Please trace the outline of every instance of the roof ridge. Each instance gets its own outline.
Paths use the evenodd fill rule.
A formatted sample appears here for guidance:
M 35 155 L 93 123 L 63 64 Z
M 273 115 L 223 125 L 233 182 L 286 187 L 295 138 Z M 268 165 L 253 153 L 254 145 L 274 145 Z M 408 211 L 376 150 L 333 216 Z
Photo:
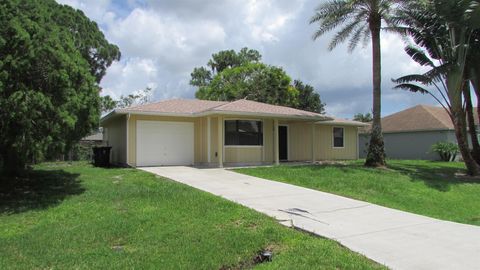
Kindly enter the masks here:
M 446 128 L 450 128 L 450 123 L 446 123 L 440 118 L 438 114 L 432 111 L 432 109 L 440 109 L 441 111 L 442 112 L 447 113 L 444 108 L 439 107 L 435 106 L 424 106 L 426 107 L 422 107 L 432 116 Z

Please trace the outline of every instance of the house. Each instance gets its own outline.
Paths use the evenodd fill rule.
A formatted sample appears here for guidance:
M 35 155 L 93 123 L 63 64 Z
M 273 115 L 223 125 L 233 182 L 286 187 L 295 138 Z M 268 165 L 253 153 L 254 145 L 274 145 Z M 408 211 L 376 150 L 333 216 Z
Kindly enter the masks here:
M 311 161 L 333 159 L 345 160 L 358 158 L 358 129 L 363 123 L 339 119 L 301 110 L 246 100 L 239 100 L 232 102 L 174 99 L 123 109 L 116 109 L 101 119 L 101 124 L 104 128 L 104 139 L 108 145 L 112 147 L 111 159 L 113 163 L 131 166 L 190 165 L 223 167 L 224 165 L 277 164 L 281 161 Z
M 87 136 L 82 138 L 80 141 L 81 144 L 91 145 L 93 146 L 98 145 L 102 145 L 103 143 L 103 133 L 101 129 Z
M 439 155 L 431 151 L 431 146 L 438 142 L 452 142 L 456 143 L 456 138 L 452 121 L 446 111 L 441 107 L 425 105 L 418 105 L 385 117 L 381 119 L 386 154 L 388 158 L 397 159 L 414 159 L 439 160 Z M 366 156 L 369 140 L 369 128 L 360 130 L 359 143 L 360 157 L 364 158 Z M 475 113 L 475 121 L 479 121 L 476 113 Z

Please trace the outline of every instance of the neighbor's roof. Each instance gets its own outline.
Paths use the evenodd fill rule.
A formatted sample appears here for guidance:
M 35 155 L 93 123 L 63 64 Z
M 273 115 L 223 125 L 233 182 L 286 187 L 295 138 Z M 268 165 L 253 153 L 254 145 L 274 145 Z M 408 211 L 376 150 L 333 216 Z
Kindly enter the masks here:
M 103 139 L 103 133 L 100 131 L 85 137 L 80 140 L 82 141 L 102 141 Z
M 424 105 L 418 105 L 382 118 L 382 131 L 385 133 L 393 133 L 400 132 L 419 131 L 442 130 L 453 130 L 454 128 L 453 124 L 448 114 L 443 107 Z M 475 113 L 474 119 L 477 126 L 478 120 L 476 109 L 474 109 Z M 364 131 L 368 132 L 368 128 Z
M 117 109 L 105 116 L 102 120 L 104 120 L 113 114 L 139 114 L 156 115 L 179 116 L 201 116 L 215 114 L 230 114 L 247 115 L 266 116 L 292 118 L 310 119 L 315 120 L 331 120 L 332 118 L 319 114 L 283 106 L 272 105 L 243 99 L 231 102 L 181 99 L 175 99 L 171 100 L 166 100 L 148 104 L 122 109 Z

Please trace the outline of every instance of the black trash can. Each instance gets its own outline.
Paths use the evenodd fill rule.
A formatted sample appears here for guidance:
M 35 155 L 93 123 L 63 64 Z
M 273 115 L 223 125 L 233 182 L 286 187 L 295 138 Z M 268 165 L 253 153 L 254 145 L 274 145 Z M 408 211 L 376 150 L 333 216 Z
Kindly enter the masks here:
M 94 166 L 99 167 L 109 167 L 110 165 L 110 151 L 112 147 L 107 146 L 104 146 L 100 147 L 93 147 L 93 156 Z

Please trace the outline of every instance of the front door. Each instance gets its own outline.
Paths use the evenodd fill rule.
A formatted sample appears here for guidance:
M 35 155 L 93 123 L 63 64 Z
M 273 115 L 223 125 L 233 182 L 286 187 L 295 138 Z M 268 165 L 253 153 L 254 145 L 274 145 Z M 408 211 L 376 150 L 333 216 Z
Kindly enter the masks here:
M 288 127 L 286 126 L 280 126 L 278 127 L 279 137 L 279 159 L 283 161 L 289 160 L 288 159 Z

